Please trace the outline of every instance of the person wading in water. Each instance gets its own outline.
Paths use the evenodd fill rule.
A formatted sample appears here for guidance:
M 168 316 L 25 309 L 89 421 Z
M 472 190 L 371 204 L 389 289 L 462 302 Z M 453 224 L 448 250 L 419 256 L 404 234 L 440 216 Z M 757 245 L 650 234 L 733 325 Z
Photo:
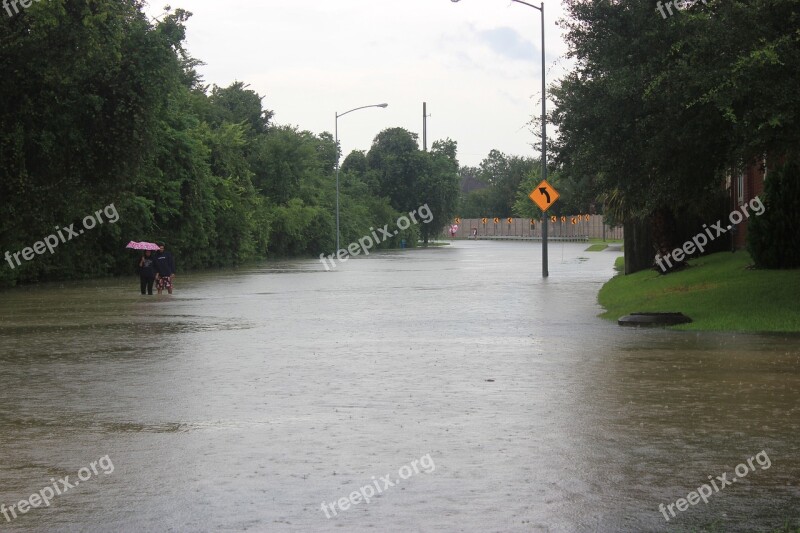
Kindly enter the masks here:
M 139 262 L 140 284 L 142 295 L 153 295 L 153 287 L 156 275 L 155 263 L 151 250 L 146 250 L 141 258 Z
M 155 256 L 155 262 L 157 289 L 158 295 L 161 295 L 163 290 L 166 288 L 169 294 L 173 294 L 173 282 L 176 271 L 174 257 L 170 252 L 165 251 L 165 242 L 158 242 L 159 250 Z

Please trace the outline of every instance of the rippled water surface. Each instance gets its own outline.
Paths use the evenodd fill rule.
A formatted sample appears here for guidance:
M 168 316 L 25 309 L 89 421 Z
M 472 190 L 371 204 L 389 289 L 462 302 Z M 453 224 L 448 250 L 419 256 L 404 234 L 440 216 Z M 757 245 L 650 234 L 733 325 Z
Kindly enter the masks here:
M 800 514 L 800 337 L 714 334 L 622 329 L 597 317 L 596 292 L 613 273 L 614 252 L 589 253 L 582 244 L 550 244 L 550 279 L 541 280 L 540 247 L 532 243 L 458 242 L 453 246 L 377 254 L 351 260 L 332 273 L 313 260 L 273 262 L 246 269 L 179 276 L 174 296 L 141 297 L 136 279 L 48 285 L 0 292 L 0 503 L 8 507 L 68 476 L 81 484 L 9 521 L 0 513 L 1 531 L 679 531 L 713 525 L 723 531 L 768 530 Z M 670 504 L 719 475 L 735 476 L 734 469 L 763 450 L 770 466 L 757 462 L 738 480 L 666 521 L 658 506 Z M 394 484 L 370 499 L 326 515 L 320 504 L 335 502 L 389 474 Z M 429 468 L 410 469 L 427 455 Z

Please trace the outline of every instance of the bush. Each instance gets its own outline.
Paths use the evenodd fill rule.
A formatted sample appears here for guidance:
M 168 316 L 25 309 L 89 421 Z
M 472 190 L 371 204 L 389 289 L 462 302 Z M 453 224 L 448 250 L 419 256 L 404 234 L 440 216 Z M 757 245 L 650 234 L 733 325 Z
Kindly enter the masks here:
M 779 269 L 800 268 L 800 167 L 795 160 L 768 174 L 762 199 L 766 211 L 760 216 L 749 219 L 747 244 L 748 250 L 758 268 Z

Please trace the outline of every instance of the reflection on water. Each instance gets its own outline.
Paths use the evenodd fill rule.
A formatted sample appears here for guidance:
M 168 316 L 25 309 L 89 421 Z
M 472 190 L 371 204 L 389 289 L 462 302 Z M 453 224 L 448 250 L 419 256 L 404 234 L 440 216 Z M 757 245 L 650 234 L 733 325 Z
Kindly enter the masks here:
M 106 454 L 114 460 L 115 474 L 99 477 L 8 523 L 0 513 L 0 529 L 64 531 L 365 531 L 634 531 L 687 530 L 715 523 L 726 531 L 764 530 L 800 516 L 800 340 L 797 336 L 702 334 L 620 328 L 597 318 L 596 290 L 612 275 L 613 252 L 589 253 L 579 244 L 551 244 L 550 279 L 541 280 L 540 247 L 531 243 L 460 242 L 450 247 L 378 254 L 353 259 L 329 273 L 315 260 L 277 262 L 236 270 L 179 276 L 174 296 L 141 297 L 134 279 L 46 285 L 4 292 L 0 308 L 0 504 L 11 505 Z M 328 519 L 319 508 L 430 452 L 437 471 L 405 480 L 399 487 Z M 658 510 L 765 449 L 772 468 L 758 471 L 666 522 Z

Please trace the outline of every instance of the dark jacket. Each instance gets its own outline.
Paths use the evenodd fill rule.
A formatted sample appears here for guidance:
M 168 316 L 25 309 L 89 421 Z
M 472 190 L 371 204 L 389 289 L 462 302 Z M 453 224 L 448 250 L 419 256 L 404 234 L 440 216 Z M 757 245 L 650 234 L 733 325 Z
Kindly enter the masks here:
M 176 273 L 175 263 L 173 255 L 170 252 L 166 251 L 162 253 L 156 252 L 154 256 L 155 261 L 154 264 L 156 270 L 161 277 L 168 277 Z

